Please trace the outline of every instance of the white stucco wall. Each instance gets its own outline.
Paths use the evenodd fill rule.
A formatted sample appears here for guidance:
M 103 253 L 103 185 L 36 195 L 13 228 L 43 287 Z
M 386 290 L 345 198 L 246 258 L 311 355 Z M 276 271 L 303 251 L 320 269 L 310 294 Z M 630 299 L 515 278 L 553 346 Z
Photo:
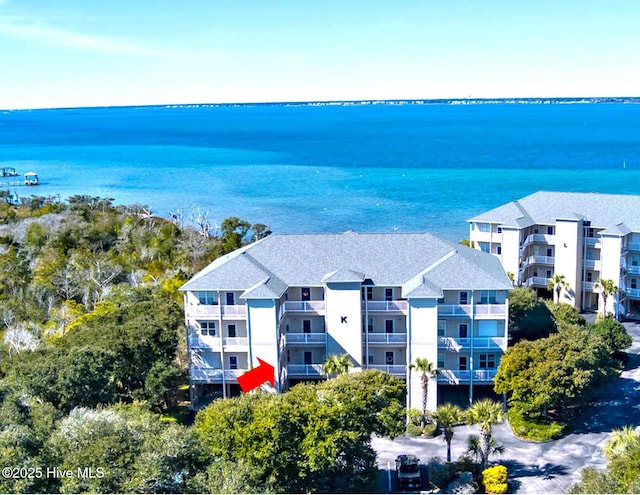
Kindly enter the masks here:
M 570 288 L 568 292 L 564 290 L 561 292 L 559 301 L 580 307 L 581 285 L 582 254 L 583 248 L 582 243 L 581 222 L 570 220 L 558 220 L 556 224 L 555 236 L 556 240 L 555 247 L 555 263 L 554 270 L 555 274 L 565 275 L 565 282 L 569 283 Z
M 603 235 L 601 239 L 601 267 L 600 278 L 613 280 L 616 286 L 620 288 L 620 272 L 622 241 L 622 237 L 615 235 Z M 609 296 L 607 302 L 606 312 L 616 314 L 614 309 L 616 296 Z M 603 306 L 603 301 L 601 295 L 599 295 L 598 308 L 598 312 L 602 312 Z
M 248 315 L 248 328 L 250 348 L 250 367 L 255 367 L 259 366 L 258 357 L 276 368 L 275 375 L 275 389 L 278 393 L 281 389 L 279 363 L 278 336 L 277 332 L 276 311 L 275 300 L 259 299 L 247 299 Z
M 407 359 L 408 364 L 414 362 L 416 358 L 425 358 L 436 365 L 438 360 L 437 311 L 436 299 L 409 299 L 409 327 Z M 422 409 L 422 397 L 421 376 L 419 372 L 411 370 L 408 383 L 409 397 L 408 403 L 410 408 Z M 429 384 L 427 409 L 433 411 L 437 408 L 437 378 L 431 378 Z
M 353 371 L 361 369 L 363 361 L 362 350 L 362 321 L 361 298 L 361 283 L 328 283 L 325 291 L 326 311 L 325 315 L 327 336 L 327 355 L 338 354 L 348 354 L 354 362 Z

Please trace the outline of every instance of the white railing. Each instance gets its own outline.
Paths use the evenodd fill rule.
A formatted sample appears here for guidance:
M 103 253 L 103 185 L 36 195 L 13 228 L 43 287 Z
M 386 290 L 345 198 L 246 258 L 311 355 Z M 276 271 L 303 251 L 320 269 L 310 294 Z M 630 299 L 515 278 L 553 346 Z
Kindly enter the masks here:
M 462 349 L 467 349 L 471 348 L 472 343 L 470 338 L 439 337 L 438 346 L 439 348 L 448 350 L 458 352 Z M 474 349 L 505 349 L 507 343 L 505 337 L 473 337 L 473 345 Z
M 582 287 L 584 291 L 590 292 L 594 292 L 596 288 L 595 287 L 596 282 L 582 282 Z
M 406 365 L 387 365 L 369 364 L 368 367 L 370 369 L 375 369 L 379 370 L 384 371 L 393 375 L 397 375 L 406 376 Z
M 630 251 L 640 251 L 640 243 L 631 242 L 626 245 L 626 249 Z
M 598 270 L 598 272 L 601 268 L 601 264 L 600 260 L 584 260 L 583 263 L 583 267 L 587 269 L 594 270 Z
M 279 344 L 279 349 L 281 353 L 284 352 L 285 347 L 286 349 L 287 341 L 286 337 L 283 333 L 280 337 Z
M 640 274 L 640 266 L 633 265 L 629 265 L 626 270 L 627 273 L 630 274 Z
M 284 312 L 312 312 L 317 313 L 325 310 L 325 300 L 315 300 L 313 301 L 284 301 Z
M 640 298 L 640 289 L 635 288 L 626 288 L 625 291 L 626 296 L 634 298 Z
M 549 265 L 555 265 L 555 258 L 548 256 L 543 256 L 533 255 L 526 258 L 526 259 L 523 263 L 521 268 L 523 269 L 530 265 L 534 264 Z
M 366 310 L 369 312 L 386 312 L 407 311 L 408 305 L 407 301 L 396 300 L 394 301 L 373 301 L 369 300 L 371 301 L 366 301 Z M 363 311 L 365 308 L 365 302 L 362 303 Z
M 554 244 L 555 240 L 555 236 L 548 234 L 530 234 L 525 240 L 521 247 L 524 247 L 534 242 L 537 242 L 550 244 Z
M 464 305 L 454 305 L 438 304 L 438 316 L 460 316 L 464 317 L 466 316 L 470 316 L 472 308 L 470 304 Z
M 323 370 L 322 372 L 323 364 L 312 364 L 308 365 L 294 364 L 287 364 L 287 372 L 289 377 L 298 377 L 302 376 L 307 377 L 318 377 L 323 376 Z
M 196 305 L 187 305 L 187 312 L 189 316 L 200 317 L 246 317 L 247 311 L 246 305 Z
M 196 381 L 222 381 L 223 372 L 221 369 L 211 368 L 202 368 L 192 367 L 190 371 L 191 380 Z M 224 376 L 225 380 L 236 380 L 238 376 L 239 376 L 249 371 L 244 369 L 238 369 L 236 370 L 224 370 Z
M 363 342 L 368 341 L 369 344 L 406 344 L 407 340 L 407 333 L 376 333 L 370 332 L 363 336 Z
M 601 242 L 600 238 L 592 237 L 584 237 L 584 244 L 589 247 L 600 247 L 601 243 Z
M 326 333 L 290 333 L 292 332 L 286 334 L 287 342 L 288 345 L 307 344 L 326 345 Z
M 507 312 L 507 308 L 506 304 L 475 304 L 475 317 L 480 318 L 489 318 L 506 316 Z M 449 316 L 456 317 L 470 317 L 472 312 L 472 305 L 450 305 L 442 304 L 438 306 L 438 316 L 441 317 Z
M 482 318 L 503 317 L 507 315 L 507 308 L 506 304 L 477 304 L 475 307 L 475 316 L 478 318 Z
M 496 370 L 490 369 L 485 369 L 470 371 L 472 370 L 455 370 L 441 369 L 437 376 L 438 381 L 442 383 L 457 384 L 464 382 L 470 382 L 473 375 L 473 382 L 492 382 L 496 374 Z
M 549 283 L 550 279 L 551 278 L 541 277 L 535 277 L 535 276 L 527 279 L 524 283 L 525 286 L 529 287 L 535 285 L 547 287 Z
M 193 334 L 195 335 L 189 335 L 188 339 L 189 347 L 192 348 L 206 348 L 219 349 L 221 345 L 221 341 L 220 337 L 205 335 Z
M 248 338 L 246 337 L 225 337 L 227 338 L 223 338 L 223 342 L 224 346 L 248 346 Z

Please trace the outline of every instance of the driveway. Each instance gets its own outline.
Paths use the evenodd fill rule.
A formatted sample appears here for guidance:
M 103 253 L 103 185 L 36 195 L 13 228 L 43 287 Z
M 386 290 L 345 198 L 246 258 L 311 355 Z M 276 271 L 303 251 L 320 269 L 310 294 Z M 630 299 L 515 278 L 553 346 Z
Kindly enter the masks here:
M 504 454 L 490 458 L 508 466 L 510 480 L 517 494 L 531 494 L 563 493 L 580 480 L 581 470 L 586 467 L 606 468 L 606 460 L 602 454 L 602 448 L 610 436 L 611 430 L 627 425 L 640 426 L 640 323 L 624 323 L 634 342 L 629 351 L 629 360 L 619 379 L 614 382 L 599 402 L 584 411 L 582 423 L 572 433 L 561 439 L 544 443 L 527 442 L 514 437 L 506 423 L 493 427 L 494 436 L 505 448 Z M 442 435 L 435 438 L 402 437 L 392 440 L 385 438 L 374 438 L 372 444 L 378 455 L 379 469 L 386 469 L 388 464 L 394 469 L 394 461 L 397 455 L 403 453 L 414 453 L 425 463 L 432 457 L 446 458 L 446 444 Z M 479 434 L 476 426 L 462 426 L 456 428 L 452 443 L 452 460 L 465 453 L 467 437 Z

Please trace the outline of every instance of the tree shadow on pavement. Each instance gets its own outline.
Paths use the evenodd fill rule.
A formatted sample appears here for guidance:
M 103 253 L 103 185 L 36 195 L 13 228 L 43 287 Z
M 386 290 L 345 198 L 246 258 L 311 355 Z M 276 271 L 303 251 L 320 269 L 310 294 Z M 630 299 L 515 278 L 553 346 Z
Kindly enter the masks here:
M 542 465 L 532 464 L 534 465 L 526 465 L 518 461 L 512 460 L 506 460 L 500 462 L 507 467 L 510 478 L 514 477 L 516 478 L 536 476 L 546 480 L 555 478 L 557 476 L 565 476 L 568 472 L 568 467 L 564 465 L 558 464 L 546 463 Z

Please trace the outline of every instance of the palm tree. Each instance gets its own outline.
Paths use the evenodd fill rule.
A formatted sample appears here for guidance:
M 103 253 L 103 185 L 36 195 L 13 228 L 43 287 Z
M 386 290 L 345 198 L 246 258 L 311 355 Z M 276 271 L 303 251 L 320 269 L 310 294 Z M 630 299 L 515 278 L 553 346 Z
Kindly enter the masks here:
M 323 371 L 327 376 L 328 379 L 331 375 L 337 375 L 348 372 L 348 370 L 352 367 L 352 363 L 350 358 L 348 354 L 343 354 L 341 355 L 331 355 L 327 356 L 323 365 Z
M 476 462 L 481 458 L 481 445 L 480 438 L 476 435 L 472 435 L 468 437 L 467 449 L 467 453 L 472 454 Z M 503 445 L 500 444 L 492 437 L 489 442 L 489 455 L 502 454 L 505 450 Z
M 480 434 L 479 445 L 483 469 L 487 467 L 488 460 L 490 453 L 490 444 L 492 437 L 492 425 L 502 422 L 504 415 L 502 405 L 498 402 L 488 399 L 483 399 L 475 402 L 466 412 L 466 419 L 469 424 L 478 424 L 480 428 Z
M 632 426 L 626 426 L 620 429 L 613 430 L 610 440 L 605 445 L 603 449 L 603 453 L 609 460 L 625 452 L 633 444 L 640 442 L 640 433 L 636 432 Z
M 569 283 L 565 281 L 565 276 L 560 274 L 554 274 L 550 279 L 548 285 L 548 289 L 554 291 L 554 302 L 560 302 L 560 294 L 563 289 L 567 291 L 570 287 Z
M 451 462 L 451 442 L 454 434 L 453 427 L 462 422 L 464 417 L 462 410 L 458 405 L 444 404 L 446 405 L 439 406 L 434 414 L 434 418 L 439 426 L 444 430 L 444 438 L 447 444 L 447 462 Z
M 609 279 L 601 279 L 595 284 L 595 288 L 599 288 L 602 296 L 603 302 L 603 314 L 605 318 L 607 315 L 607 299 L 610 295 L 614 295 L 618 293 L 618 288 L 613 280 Z
M 426 358 L 416 358 L 414 362 L 410 364 L 409 368 L 417 371 L 421 373 L 422 399 L 422 412 L 421 427 L 424 428 L 426 417 L 427 404 L 429 379 L 437 375 L 437 370 L 436 366 Z

